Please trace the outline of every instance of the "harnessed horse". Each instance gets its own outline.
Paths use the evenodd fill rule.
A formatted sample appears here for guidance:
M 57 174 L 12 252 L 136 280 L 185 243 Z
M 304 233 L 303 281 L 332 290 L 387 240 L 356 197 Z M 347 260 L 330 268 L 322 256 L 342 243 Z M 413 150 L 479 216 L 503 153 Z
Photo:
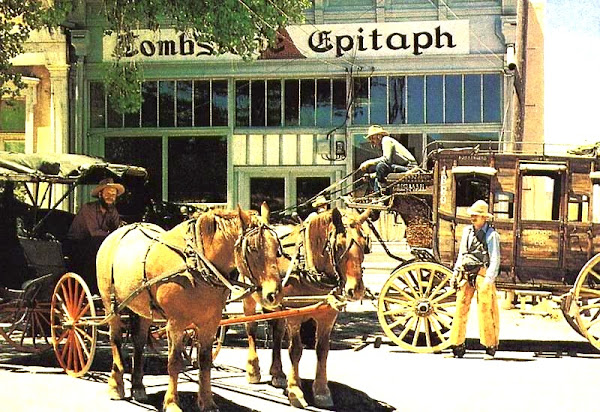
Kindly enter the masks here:
M 344 218 L 338 208 L 315 215 L 302 226 L 297 226 L 289 237 L 297 237 L 301 241 L 296 243 L 296 251 L 291 265 L 295 266 L 300 250 L 304 248 L 305 268 L 289 267 L 290 262 L 280 260 L 280 266 L 286 274 L 284 281 L 284 296 L 314 296 L 329 294 L 338 295 L 350 300 L 359 300 L 363 297 L 365 289 L 362 277 L 362 265 L 364 254 L 368 252 L 368 238 L 363 234 L 362 223 L 369 217 L 370 209 L 360 215 L 348 212 Z M 316 334 L 317 370 L 312 389 L 316 405 L 320 407 L 332 407 L 333 403 L 327 380 L 326 368 L 331 332 L 336 320 L 338 311 L 334 308 L 330 307 L 314 314 L 297 316 L 274 322 L 272 362 L 270 370 L 273 386 L 282 388 L 287 386 L 288 398 L 293 406 L 303 408 L 307 406 L 301 387 L 299 372 L 299 363 L 303 349 L 300 334 L 300 326 L 304 322 L 312 318 L 317 324 Z M 256 323 L 246 325 L 249 341 L 249 350 L 247 364 L 247 380 L 252 383 L 260 383 L 260 371 L 256 346 Z M 290 341 L 289 350 L 292 367 L 288 380 L 282 369 L 281 356 L 281 345 L 286 321 Z M 247 298 L 244 302 L 244 311 L 246 315 L 254 313 L 256 309 L 256 302 Z
M 255 295 L 265 307 L 274 308 L 280 304 L 282 297 L 282 287 L 277 265 L 277 259 L 281 246 L 273 230 L 268 227 L 265 216 L 257 217 L 238 208 L 237 212 L 207 212 L 196 219 L 184 222 L 166 232 L 153 224 L 137 224 L 125 226 L 110 234 L 99 249 L 97 260 L 98 285 L 106 311 L 114 310 L 109 324 L 113 361 L 112 372 L 108 382 L 111 399 L 124 399 L 123 364 L 121 350 L 121 319 L 114 307 L 126 307 L 138 315 L 132 332 L 134 347 L 132 379 L 132 396 L 139 401 L 147 398 L 143 382 L 142 357 L 151 321 L 157 317 L 164 317 L 167 321 L 169 385 L 164 398 L 163 409 L 169 412 L 178 411 L 177 378 L 183 365 L 182 356 L 184 331 L 191 327 L 195 329 L 200 373 L 198 405 L 201 410 L 218 410 L 212 396 L 210 381 L 211 351 L 213 342 L 232 283 L 237 276 L 236 267 L 243 276 L 251 281 L 256 291 Z

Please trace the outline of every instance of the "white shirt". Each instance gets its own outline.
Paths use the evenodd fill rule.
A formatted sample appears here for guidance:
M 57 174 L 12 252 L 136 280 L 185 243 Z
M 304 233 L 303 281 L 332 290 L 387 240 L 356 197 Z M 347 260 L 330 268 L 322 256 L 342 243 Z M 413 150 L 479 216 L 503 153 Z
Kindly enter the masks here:
M 383 162 L 390 164 L 390 165 L 395 164 L 405 166 L 410 163 L 417 163 L 415 158 L 410 151 L 403 146 L 400 142 L 390 136 L 383 136 L 381 143 L 383 155 L 377 158 L 371 159 L 364 162 L 363 165 L 367 167 Z

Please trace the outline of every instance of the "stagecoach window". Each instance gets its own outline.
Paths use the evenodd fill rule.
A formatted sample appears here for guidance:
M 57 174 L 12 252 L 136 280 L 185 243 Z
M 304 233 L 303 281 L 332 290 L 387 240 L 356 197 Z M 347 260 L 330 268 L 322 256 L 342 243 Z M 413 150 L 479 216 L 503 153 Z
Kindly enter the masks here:
M 250 124 L 254 127 L 258 126 L 260 127 L 265 126 L 266 119 L 265 118 L 265 93 L 266 93 L 264 80 L 256 80 L 251 82 L 251 115 Z
M 157 91 L 157 82 L 143 82 L 142 87 L 142 97 L 143 101 L 141 111 L 142 109 L 142 127 L 157 127 L 158 111 L 157 102 L 158 98 Z
M 406 123 L 405 110 L 405 92 L 406 82 L 405 77 L 390 77 L 389 80 L 389 124 L 402 124 Z
M 315 80 L 311 79 L 302 79 L 301 82 L 300 111 L 300 126 L 315 126 Z
M 106 127 L 105 122 L 106 115 L 105 114 L 105 96 L 104 87 L 103 83 L 97 82 L 90 82 L 90 127 L 95 128 L 102 128 Z
M 236 81 L 236 126 L 250 126 L 250 81 Z
M 177 81 L 177 98 L 176 102 L 177 124 L 178 127 L 192 127 L 192 101 L 193 97 L 192 92 L 193 92 L 192 81 Z
M 353 114 L 352 119 L 354 124 L 365 124 L 369 123 L 368 115 L 369 103 L 369 78 L 363 77 L 361 78 L 355 78 L 353 82 Z
M 281 81 L 277 80 L 268 80 L 267 83 L 267 126 L 281 126 Z
M 501 82 L 502 78 L 496 74 L 485 74 L 483 77 L 483 122 L 501 122 Z
M 285 80 L 285 126 L 297 126 L 299 121 L 299 96 L 300 98 L 299 81 L 297 80 Z
M 302 219 L 304 219 L 312 212 L 316 210 L 311 203 L 305 204 L 306 202 L 331 184 L 330 177 L 298 177 L 296 180 L 296 203 L 298 206 L 297 212 Z
M 496 192 L 494 196 L 494 205 L 493 212 L 495 217 L 499 219 L 512 219 L 514 216 L 514 194 L 509 192 Z
M 147 189 L 138 188 L 139 192 L 134 192 L 132 197 L 140 199 L 143 203 L 143 196 L 146 195 L 155 200 L 162 200 L 162 142 L 160 137 L 105 137 L 105 159 L 114 163 L 127 164 L 144 167 L 148 172 L 148 178 Z M 127 187 L 128 192 L 135 189 Z M 142 193 L 147 190 L 147 194 Z
M 522 182 L 521 211 L 521 218 L 525 220 L 550 221 L 555 221 L 559 220 L 560 204 L 560 180 L 557 175 L 553 174 L 546 175 L 538 173 L 535 175 L 523 175 Z
M 482 199 L 489 203 L 490 179 L 488 176 L 478 175 L 456 175 L 456 204 L 457 210 L 460 208 L 465 208 L 471 206 L 476 201 Z
M 461 75 L 445 75 L 445 82 L 445 123 L 462 123 L 462 101 L 463 97 L 462 94 L 463 88 Z
M 588 222 L 589 204 L 589 197 L 586 195 L 571 194 L 569 197 L 568 212 L 568 221 L 577 222 Z
M 227 159 L 227 143 L 226 138 L 221 136 L 207 137 L 178 137 L 169 137 L 168 148 L 168 159 L 170 167 L 168 169 L 168 192 L 170 201 L 206 203 L 227 203 L 227 162 L 215 161 L 215 159 Z
M 482 88 L 481 75 L 464 75 L 464 92 L 465 96 L 464 105 L 464 123 L 480 123 L 482 119 L 481 113 L 482 109 L 481 94 Z
M 283 210 L 285 206 L 284 200 L 285 196 L 285 178 L 250 178 L 250 197 L 251 209 L 255 210 L 259 210 L 263 201 L 266 201 L 271 211 Z
M 332 106 L 331 95 L 332 97 L 331 84 L 332 84 L 330 80 L 322 79 L 317 79 L 317 88 L 316 95 L 317 99 L 316 114 L 316 125 L 323 127 L 331 125 L 332 121 Z
M 387 97 L 387 77 L 376 76 L 370 78 L 370 123 L 379 124 L 387 124 L 387 113 L 386 106 L 388 98 Z
M 420 124 L 424 123 L 424 76 L 408 76 L 407 95 L 407 108 L 408 112 L 407 121 L 410 124 Z
M 159 127 L 171 127 L 175 126 L 175 81 L 159 81 L 159 104 L 160 108 L 159 113 Z
M 426 76 L 426 117 L 427 123 L 443 123 L 443 76 L 436 75 L 434 76 Z

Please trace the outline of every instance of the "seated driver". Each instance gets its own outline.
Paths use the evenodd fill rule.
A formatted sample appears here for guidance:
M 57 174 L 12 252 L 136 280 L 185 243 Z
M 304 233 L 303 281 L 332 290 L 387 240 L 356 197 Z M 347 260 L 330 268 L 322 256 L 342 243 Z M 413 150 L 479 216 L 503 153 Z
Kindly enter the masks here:
M 125 192 L 124 186 L 115 182 L 110 178 L 102 180 L 92 191 L 91 195 L 99 200 L 86 203 L 80 208 L 73 221 L 67 234 L 68 249 L 71 257 L 71 264 L 72 270 L 81 275 L 89 286 L 93 294 L 98 292 L 95 268 L 95 261 L 97 252 L 102 242 L 110 233 L 118 228 L 122 222 L 119 214 L 115 206 L 116 199 Z

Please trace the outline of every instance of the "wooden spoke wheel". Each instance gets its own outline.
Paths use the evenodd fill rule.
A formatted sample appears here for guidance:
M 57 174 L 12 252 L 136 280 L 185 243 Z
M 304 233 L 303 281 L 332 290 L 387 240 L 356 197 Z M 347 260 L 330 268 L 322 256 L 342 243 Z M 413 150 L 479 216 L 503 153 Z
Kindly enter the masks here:
M 26 300 L 16 299 L 0 305 L 0 336 L 13 347 L 20 351 L 32 353 L 37 353 L 49 349 L 51 346 L 49 338 L 50 334 L 50 303 L 46 302 L 40 302 L 34 299 L 30 301 Z
M 93 322 L 96 312 L 91 293 L 85 282 L 79 275 L 72 273 L 67 273 L 60 278 L 52 296 L 51 307 L 52 342 L 57 359 L 62 368 L 71 376 L 79 377 L 84 375 L 90 368 L 94 357 L 97 340 L 97 327 Z
M 438 352 L 448 347 L 450 331 L 456 308 L 456 290 L 450 286 L 451 270 L 439 264 L 431 262 L 416 262 L 398 268 L 391 275 L 384 285 L 380 293 L 378 303 L 378 318 L 385 333 L 394 343 L 407 350 L 415 352 L 426 353 Z
M 600 254 L 597 254 L 585 264 L 581 270 L 571 291 L 572 299 L 570 303 L 569 314 L 574 320 L 577 326 L 574 329 L 584 335 L 596 348 L 600 349 Z

